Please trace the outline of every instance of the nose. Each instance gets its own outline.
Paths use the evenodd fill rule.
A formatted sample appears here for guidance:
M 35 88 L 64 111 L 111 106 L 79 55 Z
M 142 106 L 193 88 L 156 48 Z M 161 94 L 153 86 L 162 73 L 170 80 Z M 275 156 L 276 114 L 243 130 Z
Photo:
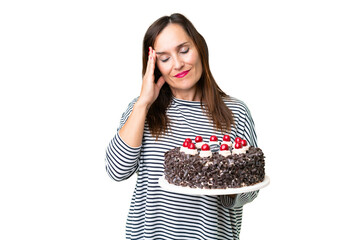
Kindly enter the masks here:
M 174 69 L 178 71 L 182 69 L 184 65 L 184 63 L 181 57 L 178 56 L 174 58 Z

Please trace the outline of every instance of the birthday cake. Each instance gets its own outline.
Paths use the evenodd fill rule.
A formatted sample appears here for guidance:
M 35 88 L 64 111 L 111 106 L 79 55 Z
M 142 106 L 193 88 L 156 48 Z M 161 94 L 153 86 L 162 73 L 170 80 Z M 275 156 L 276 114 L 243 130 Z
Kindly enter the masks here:
M 203 142 L 202 136 L 196 136 L 194 144 L 190 138 L 186 139 L 181 147 L 177 147 L 168 151 L 164 155 L 164 177 L 169 183 L 179 186 L 185 186 L 193 188 L 218 189 L 235 188 L 250 186 L 263 181 L 265 177 L 265 157 L 261 149 L 248 145 L 247 141 L 238 137 L 232 143 L 229 135 L 225 135 L 222 142 L 219 142 L 216 136 L 211 136 L 208 143 Z

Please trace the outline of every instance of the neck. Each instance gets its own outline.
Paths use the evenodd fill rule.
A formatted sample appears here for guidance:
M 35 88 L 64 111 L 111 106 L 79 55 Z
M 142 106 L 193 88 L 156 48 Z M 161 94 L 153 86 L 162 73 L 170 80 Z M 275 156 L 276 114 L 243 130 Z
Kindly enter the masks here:
M 175 98 L 183 100 L 192 101 L 200 101 L 201 99 L 201 92 L 196 89 L 198 88 L 193 88 L 195 89 L 181 91 L 177 90 L 172 90 L 172 93 Z

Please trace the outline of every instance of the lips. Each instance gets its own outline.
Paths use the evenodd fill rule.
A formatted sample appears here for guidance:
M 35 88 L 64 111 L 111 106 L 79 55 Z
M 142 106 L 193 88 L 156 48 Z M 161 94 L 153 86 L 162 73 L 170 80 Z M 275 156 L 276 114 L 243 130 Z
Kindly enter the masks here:
M 186 70 L 188 71 L 184 71 L 176 75 L 175 76 L 175 77 L 180 78 L 182 78 L 186 76 L 190 70 Z

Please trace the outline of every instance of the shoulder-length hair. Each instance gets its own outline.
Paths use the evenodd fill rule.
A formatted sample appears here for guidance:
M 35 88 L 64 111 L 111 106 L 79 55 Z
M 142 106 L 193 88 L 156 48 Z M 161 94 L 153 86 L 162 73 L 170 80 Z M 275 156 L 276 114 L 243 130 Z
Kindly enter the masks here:
M 215 128 L 224 133 L 230 131 L 231 126 L 234 122 L 232 112 L 226 105 L 223 100 L 223 98 L 228 97 L 219 87 L 216 82 L 211 73 L 209 65 L 209 59 L 208 48 L 205 40 L 202 35 L 198 32 L 190 21 L 186 17 L 179 13 L 175 13 L 170 16 L 164 16 L 155 21 L 148 29 L 144 36 L 143 45 L 143 61 L 142 76 L 144 76 L 146 71 L 148 59 L 148 50 L 150 46 L 153 47 L 155 40 L 162 30 L 170 23 L 179 24 L 185 31 L 194 43 L 201 59 L 203 72 L 197 84 L 197 90 L 201 92 L 201 107 L 207 114 L 209 118 L 213 123 Z M 151 134 L 158 139 L 161 135 L 166 133 L 169 127 L 169 120 L 166 114 L 166 111 L 172 99 L 172 93 L 168 84 L 166 82 L 161 89 L 158 97 L 149 109 L 146 118 Z M 161 73 L 156 65 L 154 73 L 155 77 L 155 82 L 160 78 Z

